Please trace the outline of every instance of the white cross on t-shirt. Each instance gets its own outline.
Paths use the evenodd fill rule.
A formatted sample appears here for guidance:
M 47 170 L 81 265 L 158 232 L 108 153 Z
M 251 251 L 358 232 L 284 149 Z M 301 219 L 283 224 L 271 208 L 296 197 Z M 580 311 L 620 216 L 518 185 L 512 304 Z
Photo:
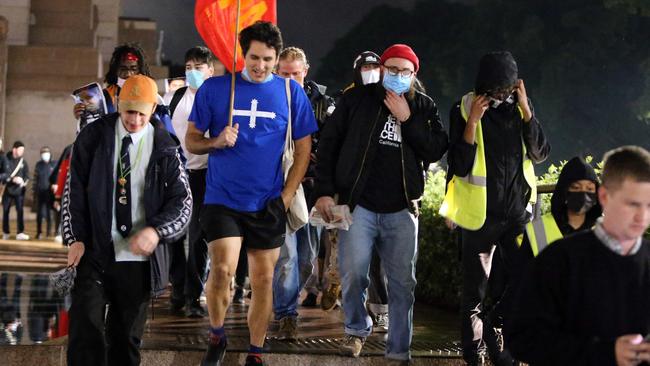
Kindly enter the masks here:
M 252 98 L 251 103 L 251 110 L 241 110 L 233 109 L 233 116 L 249 116 L 249 127 L 252 129 L 256 127 L 256 118 L 259 117 L 274 119 L 276 116 L 276 112 L 259 111 L 257 110 L 258 100 Z

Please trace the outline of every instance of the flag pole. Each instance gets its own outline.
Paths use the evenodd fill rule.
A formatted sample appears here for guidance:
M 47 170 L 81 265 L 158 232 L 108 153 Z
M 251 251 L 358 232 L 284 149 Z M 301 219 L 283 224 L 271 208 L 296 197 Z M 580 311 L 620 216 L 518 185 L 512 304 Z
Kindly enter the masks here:
M 234 39 L 233 54 L 233 64 L 231 72 L 231 79 L 230 98 L 229 113 L 228 126 L 232 128 L 233 120 L 234 101 L 235 93 L 236 70 L 237 60 L 237 49 L 239 29 L 240 9 L 241 4 L 241 0 L 237 0 L 237 5 L 236 22 Z

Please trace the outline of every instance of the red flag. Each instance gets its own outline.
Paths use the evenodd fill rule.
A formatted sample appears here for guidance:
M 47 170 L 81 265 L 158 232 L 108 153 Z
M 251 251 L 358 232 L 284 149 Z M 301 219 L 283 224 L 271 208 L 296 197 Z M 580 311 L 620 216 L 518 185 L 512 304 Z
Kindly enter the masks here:
M 197 0 L 195 7 L 195 26 L 205 43 L 225 66 L 231 72 L 234 54 L 233 49 L 235 38 L 235 31 L 237 11 L 237 0 Z M 276 5 L 276 0 L 241 0 L 240 18 L 239 25 L 240 30 L 259 20 L 269 21 L 277 24 Z M 244 65 L 243 57 L 240 45 L 237 42 L 237 71 L 242 70 Z

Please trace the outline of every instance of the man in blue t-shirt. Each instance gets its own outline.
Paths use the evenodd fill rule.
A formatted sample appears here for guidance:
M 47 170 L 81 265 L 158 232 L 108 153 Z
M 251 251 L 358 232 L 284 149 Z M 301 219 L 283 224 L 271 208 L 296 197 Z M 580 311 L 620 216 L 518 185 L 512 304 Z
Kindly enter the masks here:
M 195 154 L 209 154 L 204 205 L 201 215 L 201 225 L 206 235 L 211 263 L 206 289 L 210 327 L 208 348 L 201 365 L 222 365 L 227 343 L 223 325 L 230 297 L 229 285 L 236 268 L 240 250 L 245 247 L 248 255 L 250 280 L 253 293 L 248 318 L 250 337 L 250 347 L 246 365 L 262 365 L 261 354 L 272 306 L 272 282 L 273 272 L 286 232 L 286 209 L 291 202 L 308 166 L 311 147 L 311 134 L 318 128 L 307 96 L 298 83 L 290 81 L 291 106 L 289 110 L 285 79 L 272 74 L 282 47 L 281 31 L 271 23 L 260 21 L 242 30 L 238 38 L 244 54 L 245 69 L 236 75 L 233 126 L 228 126 L 230 83 L 230 76 L 209 78 L 197 92 L 193 109 L 189 119 L 186 141 L 188 150 Z M 295 146 L 294 163 L 285 181 L 281 165 L 289 117 L 291 121 L 291 131 Z M 205 138 L 205 131 L 210 131 L 211 138 Z

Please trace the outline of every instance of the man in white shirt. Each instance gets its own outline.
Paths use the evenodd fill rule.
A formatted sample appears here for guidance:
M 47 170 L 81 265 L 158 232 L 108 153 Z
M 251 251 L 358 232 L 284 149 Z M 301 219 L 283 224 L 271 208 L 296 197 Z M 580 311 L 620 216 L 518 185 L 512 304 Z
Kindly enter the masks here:
M 167 244 L 176 242 L 186 231 L 191 215 L 192 199 L 187 178 L 181 164 L 176 144 L 167 131 L 153 126 L 149 121 L 157 103 L 157 87 L 153 80 L 143 75 L 133 75 L 124 83 L 119 100 L 119 112 L 107 115 L 87 126 L 80 132 L 73 146 L 69 171 L 62 199 L 62 232 L 65 245 L 69 247 L 68 265 L 78 268 L 72 292 L 72 303 L 69 313 L 69 337 L 67 359 L 68 365 L 140 365 L 139 350 L 145 323 L 147 306 L 151 295 L 157 296 L 164 291 L 168 282 Z
M 185 294 L 186 316 L 193 318 L 201 318 L 206 316 L 205 310 L 201 307 L 199 299 L 204 287 L 207 261 L 207 246 L 204 235 L 199 224 L 200 210 L 205 192 L 205 186 L 208 155 L 195 155 L 186 150 L 185 137 L 188 119 L 193 107 L 196 92 L 206 79 L 223 74 L 223 67 L 219 68 L 220 73 L 215 75 L 215 66 L 220 63 L 209 49 L 203 46 L 197 46 L 189 49 L 185 55 L 186 86 L 166 94 L 163 99 L 165 104 L 168 105 L 173 127 L 180 142 L 183 153 L 186 160 L 185 166 L 194 200 L 193 214 L 190 223 L 188 236 L 189 248 L 186 270 L 184 296 Z

